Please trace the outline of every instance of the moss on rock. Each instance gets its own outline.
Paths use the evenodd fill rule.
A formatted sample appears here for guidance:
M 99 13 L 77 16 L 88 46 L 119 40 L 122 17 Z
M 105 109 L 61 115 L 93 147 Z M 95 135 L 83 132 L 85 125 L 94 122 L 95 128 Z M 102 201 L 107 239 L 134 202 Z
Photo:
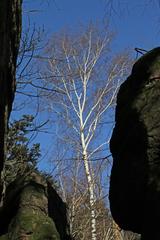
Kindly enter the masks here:
M 0 240 L 16 240 L 20 239 L 27 240 L 70 240 L 69 229 L 66 216 L 66 209 L 65 205 L 54 189 L 52 185 L 45 180 L 38 172 L 34 172 L 29 175 L 25 176 L 21 176 L 15 181 L 10 184 L 7 189 L 5 198 L 3 206 L 0 210 Z
M 60 238 L 59 234 L 56 229 L 55 225 L 52 219 L 47 216 L 40 211 L 36 211 L 35 209 L 24 208 L 18 211 L 18 213 L 12 221 L 12 222 L 9 229 L 9 239 L 15 240 L 18 239 L 22 239 L 22 237 L 26 236 L 26 239 L 35 240 L 48 240 L 46 239 L 55 240 L 60 240 Z

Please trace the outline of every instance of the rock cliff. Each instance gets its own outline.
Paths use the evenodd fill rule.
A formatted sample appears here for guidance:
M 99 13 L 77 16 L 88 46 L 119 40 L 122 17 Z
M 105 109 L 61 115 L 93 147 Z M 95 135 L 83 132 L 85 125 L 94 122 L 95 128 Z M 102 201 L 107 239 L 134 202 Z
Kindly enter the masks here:
M 121 228 L 134 231 L 142 234 L 142 239 L 146 240 L 149 239 L 156 240 L 160 239 L 160 228 L 159 224 L 160 214 L 160 209 L 159 205 L 160 199 L 160 46 L 143 55 L 134 65 L 131 74 L 121 86 L 117 97 L 117 101 L 115 121 L 115 125 L 110 143 L 110 148 L 113 158 L 113 165 L 111 173 L 110 188 L 110 204 L 112 214 L 115 220 Z
M 0 3 L 0 61 L 0 117 L 0 174 L 3 169 L 4 162 L 5 148 L 5 141 L 7 130 L 7 124 L 8 120 L 12 107 L 15 92 L 16 84 L 15 76 L 17 56 L 18 55 L 20 39 L 21 35 L 21 10 L 22 0 L 1 0 Z

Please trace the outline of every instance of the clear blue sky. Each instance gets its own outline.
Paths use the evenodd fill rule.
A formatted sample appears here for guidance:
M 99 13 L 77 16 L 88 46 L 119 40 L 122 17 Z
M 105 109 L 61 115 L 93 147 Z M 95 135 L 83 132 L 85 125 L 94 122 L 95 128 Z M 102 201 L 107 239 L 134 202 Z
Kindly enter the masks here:
M 125 0 L 127 1 L 121 0 L 118 2 L 122 2 L 121 6 L 115 5 L 116 12 L 112 12 L 110 18 L 109 18 L 111 30 L 116 31 L 116 37 L 113 43 L 113 52 L 122 51 L 126 48 L 133 49 L 133 54 L 135 54 L 134 49 L 136 47 L 143 48 L 147 50 L 151 49 L 159 45 L 160 41 L 160 9 L 158 5 L 150 3 L 147 7 L 146 0 Z M 23 24 L 24 28 L 28 23 L 27 19 L 28 15 L 32 24 L 34 23 L 38 26 L 43 27 L 50 35 L 66 27 L 70 27 L 75 30 L 79 23 L 87 24 L 90 20 L 103 22 L 107 18 L 108 12 L 106 0 L 45 0 L 37 0 L 33 1 L 29 0 L 30 1 L 24 1 L 23 12 Z M 50 138 L 40 135 L 37 140 L 38 142 L 39 140 L 42 146 L 43 154 L 48 145 L 49 147 Z M 115 3 L 119 0 L 113 0 Z
M 115 49 L 122 49 L 127 47 L 131 48 L 138 47 L 142 47 L 148 49 L 155 47 L 159 44 L 160 36 L 160 9 L 156 1 L 152 1 L 153 3 L 149 3 L 151 1 L 143 0 L 112 0 L 114 3 L 121 2 L 120 6 L 115 4 L 114 5 L 116 12 L 112 12 L 112 17 L 109 19 L 111 23 L 112 28 L 117 34 L 115 45 Z M 25 1 L 28 2 L 24 4 L 24 17 L 29 10 L 34 11 L 30 15 L 30 20 L 40 26 L 44 26 L 50 33 L 58 31 L 66 26 L 76 28 L 78 23 L 86 23 L 91 20 L 96 21 L 96 20 L 103 21 L 107 16 L 108 9 L 106 4 L 107 0 L 44 0 L 37 0 L 33 1 Z M 24 23 L 25 26 L 25 20 Z

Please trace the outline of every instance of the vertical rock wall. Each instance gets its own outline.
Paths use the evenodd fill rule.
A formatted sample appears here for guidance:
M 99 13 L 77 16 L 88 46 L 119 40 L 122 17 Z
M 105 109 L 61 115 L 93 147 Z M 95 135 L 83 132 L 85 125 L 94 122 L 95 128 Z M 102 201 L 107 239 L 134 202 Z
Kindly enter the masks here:
M 110 147 L 113 157 L 113 165 L 111 174 L 110 189 L 110 202 L 112 215 L 121 228 L 137 232 L 142 234 L 142 239 L 146 240 L 149 239 L 156 240 L 160 239 L 160 226 L 159 222 L 160 216 L 160 209 L 159 205 L 160 199 L 160 48 L 156 48 L 143 56 L 134 64 L 131 75 L 127 79 L 121 86 L 118 94 L 117 101 L 115 121 L 115 126 L 110 143 Z
M 16 83 L 15 79 L 16 63 L 19 46 L 21 31 L 21 8 L 22 0 L 1 0 L 0 3 L 0 172 L 2 171 L 4 162 L 5 142 L 5 137 L 7 130 L 7 124 L 8 120 L 12 107 L 12 102 L 13 102 Z

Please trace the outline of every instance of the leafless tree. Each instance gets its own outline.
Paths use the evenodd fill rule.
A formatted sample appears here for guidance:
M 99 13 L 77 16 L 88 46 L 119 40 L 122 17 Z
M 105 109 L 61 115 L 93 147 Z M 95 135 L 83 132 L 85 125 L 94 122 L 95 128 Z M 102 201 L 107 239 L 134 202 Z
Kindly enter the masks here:
M 58 162 L 58 171 L 57 173 L 59 181 L 60 186 L 59 193 L 65 201 L 67 203 L 68 209 L 69 218 L 71 234 L 75 240 L 83 240 L 90 239 L 91 236 L 90 233 L 91 228 L 90 223 L 90 219 L 89 196 L 87 186 L 87 182 L 84 176 L 81 172 L 82 168 L 82 163 L 81 159 L 77 155 L 77 160 L 73 162 L 72 168 L 67 169 L 67 172 L 70 171 L 69 174 L 66 174 L 64 165 L 64 161 L 60 160 L 56 162 Z M 119 228 L 117 224 L 113 220 L 111 216 L 110 212 L 106 204 L 105 197 L 108 197 L 102 195 L 102 188 L 101 181 L 98 181 L 100 177 L 94 176 L 95 177 L 94 181 L 99 191 L 96 192 L 96 200 L 94 206 L 96 214 L 96 230 L 98 240 L 137 240 L 139 239 L 136 235 L 131 232 L 125 232 Z M 97 166 L 101 164 L 98 160 Z
M 128 54 L 120 54 L 113 58 L 112 59 L 109 53 L 109 47 L 112 39 L 112 35 L 107 28 L 103 33 L 91 24 L 85 29 L 79 29 L 79 34 L 74 34 L 70 35 L 66 33 L 62 33 L 54 37 L 48 47 L 47 54 L 51 54 L 43 67 L 43 71 L 40 73 L 40 77 L 45 79 L 47 88 L 55 89 L 55 93 L 51 92 L 45 99 L 45 107 L 48 103 L 49 110 L 65 123 L 66 130 L 63 134 L 67 142 L 70 143 L 70 148 L 72 147 L 77 150 L 83 164 L 88 187 L 87 188 L 89 199 L 90 218 L 91 228 L 91 240 L 97 240 L 96 223 L 96 213 L 95 209 L 96 197 L 96 185 L 95 180 L 96 170 L 94 167 L 93 161 L 96 155 L 102 150 L 106 148 L 109 141 L 109 138 L 104 141 L 98 138 L 98 134 L 103 134 L 101 127 L 103 121 L 110 109 L 114 105 L 114 101 L 120 84 L 127 72 L 130 65 Z M 69 132 L 69 137 L 65 134 Z

